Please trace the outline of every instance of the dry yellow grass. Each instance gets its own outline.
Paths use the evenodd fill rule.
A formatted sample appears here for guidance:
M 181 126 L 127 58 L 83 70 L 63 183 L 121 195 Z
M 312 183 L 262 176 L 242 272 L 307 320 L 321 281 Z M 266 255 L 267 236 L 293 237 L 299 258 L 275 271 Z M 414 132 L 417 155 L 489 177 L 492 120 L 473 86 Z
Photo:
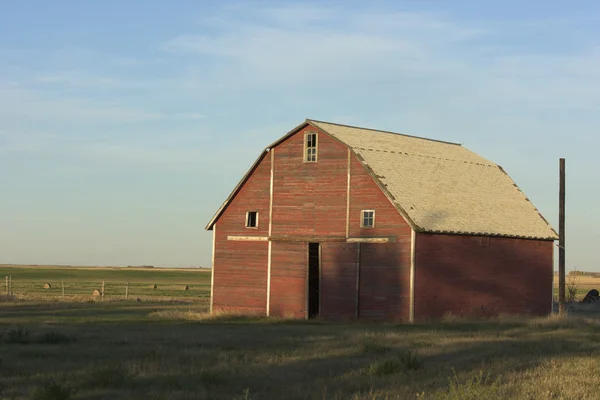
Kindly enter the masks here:
M 31 395 L 70 388 L 73 399 L 400 399 L 596 399 L 600 376 L 594 372 L 600 359 L 600 322 L 590 318 L 533 318 L 502 316 L 486 321 L 473 321 L 455 318 L 433 325 L 368 324 L 336 324 L 319 321 L 276 320 L 258 316 L 249 318 L 227 313 L 208 315 L 207 304 L 112 302 L 82 303 L 22 302 L 0 302 L 0 331 L 3 337 L 0 346 L 0 399 L 30 399 Z M 50 400 L 58 397 L 41 397 Z
M 179 277 L 162 271 L 145 276 L 163 276 L 162 280 L 149 282 L 137 275 L 140 292 L 149 295 L 137 303 L 135 295 L 127 302 L 116 296 L 100 300 L 84 294 L 49 299 L 48 294 L 21 296 L 12 301 L 0 300 L 0 399 L 174 399 L 484 399 L 596 399 L 600 376 L 594 373 L 600 360 L 600 324 L 598 319 L 584 316 L 570 317 L 527 318 L 505 315 L 485 321 L 477 321 L 449 316 L 442 323 L 427 325 L 371 324 L 363 323 L 341 325 L 319 321 L 297 321 L 259 316 L 247 317 L 225 312 L 214 315 L 208 313 L 207 282 L 210 274 L 198 273 L 204 295 L 187 298 L 154 295 L 149 283 L 158 283 L 159 288 L 175 285 L 184 294 Z M 36 267 L 29 270 L 29 285 L 41 286 L 62 269 L 41 270 Z M 580 277 L 580 294 L 600 285 L 600 278 Z M 74 283 L 88 270 L 68 270 Z M 62 390 L 66 392 L 72 390 L 70 397 L 54 397 Z
M 578 276 L 574 278 L 567 276 L 566 279 L 567 286 L 569 282 L 575 282 L 576 287 L 577 289 L 576 300 L 580 300 L 587 294 L 589 290 L 594 289 L 600 290 L 600 277 L 584 276 Z M 558 295 L 558 275 L 554 275 L 553 283 L 554 289 L 554 295 L 557 299 Z M 568 289 L 566 294 L 568 297 Z

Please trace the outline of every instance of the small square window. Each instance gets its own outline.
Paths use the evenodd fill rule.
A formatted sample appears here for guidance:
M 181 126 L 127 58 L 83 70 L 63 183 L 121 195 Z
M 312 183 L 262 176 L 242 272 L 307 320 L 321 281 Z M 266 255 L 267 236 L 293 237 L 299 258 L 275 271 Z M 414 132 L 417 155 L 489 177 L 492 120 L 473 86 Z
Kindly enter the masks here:
M 317 162 L 317 132 L 309 132 L 305 134 L 304 153 L 304 162 Z
M 362 211 L 361 212 L 361 227 L 364 228 L 370 228 L 374 227 L 375 210 L 364 210 Z
M 246 227 L 249 228 L 257 228 L 258 226 L 258 212 L 256 211 L 248 211 L 246 215 Z

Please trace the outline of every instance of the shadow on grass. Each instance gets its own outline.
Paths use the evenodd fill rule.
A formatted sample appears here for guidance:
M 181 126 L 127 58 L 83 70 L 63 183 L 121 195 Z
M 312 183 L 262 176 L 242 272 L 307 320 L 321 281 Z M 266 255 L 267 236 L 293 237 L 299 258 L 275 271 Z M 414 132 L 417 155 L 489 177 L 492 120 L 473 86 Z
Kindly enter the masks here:
M 23 324 L 52 323 L 68 324 L 73 323 L 77 324 L 86 323 L 103 324 L 121 322 L 133 322 L 140 323 L 157 321 L 147 317 L 151 313 L 165 309 L 171 309 L 179 307 L 189 310 L 206 310 L 206 302 L 161 301 L 157 302 L 144 301 L 138 302 L 134 300 L 78 302 L 40 302 L 36 303 L 20 302 L 8 302 L 0 303 L 0 325 L 19 323 Z
M 435 330 L 455 332 L 487 332 L 495 334 L 449 343 L 447 347 L 438 347 L 432 351 L 421 351 L 413 338 L 406 338 L 403 344 L 394 343 L 384 354 L 340 349 L 300 359 L 294 355 L 309 352 L 310 343 L 299 341 L 283 335 L 275 346 L 288 348 L 289 360 L 279 362 L 275 359 L 270 362 L 239 371 L 229 383 L 233 394 L 247 387 L 259 397 L 276 398 L 284 394 L 286 398 L 307 398 L 307 387 L 311 388 L 309 398 L 316 398 L 326 392 L 334 398 L 346 398 L 356 395 L 378 392 L 395 394 L 400 398 L 413 398 L 417 392 L 444 393 L 449 387 L 449 378 L 454 376 L 464 380 L 483 372 L 499 378 L 508 375 L 521 375 L 546 364 L 576 357 L 585 357 L 598 351 L 599 347 L 597 342 L 589 340 L 590 329 L 582 329 L 577 332 L 555 325 L 533 328 L 530 324 L 510 324 L 458 324 L 388 329 L 383 326 L 371 328 L 384 334 L 419 332 L 425 334 Z M 411 358 L 411 365 L 405 361 L 407 352 L 416 352 L 418 358 Z M 360 334 L 348 326 L 345 335 Z M 267 376 L 269 385 L 261 384 Z M 343 342 L 343 335 L 338 335 L 336 339 Z M 586 325 L 581 328 L 596 329 Z M 335 346 L 334 339 L 329 345 Z
M 62 344 L 32 343 L 29 347 L 4 343 L 2 351 L 16 385 L 29 386 L 40 375 L 53 373 L 79 377 L 74 381 L 83 398 L 152 398 L 186 399 L 191 398 L 298 398 L 387 398 L 414 398 L 417 392 L 435 393 L 447 391 L 452 375 L 464 380 L 482 370 L 492 375 L 523 374 L 540 368 L 552 360 L 561 360 L 597 353 L 600 347 L 598 322 L 582 319 L 512 319 L 501 321 L 456 321 L 424 325 L 370 324 L 365 323 L 343 324 L 320 321 L 304 321 L 222 314 L 214 316 L 175 307 L 161 309 L 162 304 L 98 304 L 54 305 L 54 314 L 65 312 L 64 322 L 51 328 L 76 340 L 69 343 L 70 352 L 58 353 Z M 29 316 L 29 326 L 34 334 L 44 338 L 44 325 L 31 322 L 41 319 L 33 305 L 18 311 Z M 124 318 L 120 324 L 108 324 L 101 321 L 115 317 Z M 52 315 L 52 307 L 46 307 L 41 314 L 43 319 Z M 0 372 L 8 372 L 8 368 L 0 366 Z
M 223 317 L 214 321 L 197 325 L 204 338 L 203 345 L 219 353 L 208 375 L 214 377 L 224 398 L 231 398 L 247 389 L 260 398 L 317 398 L 327 393 L 334 398 L 345 398 L 374 390 L 413 397 L 418 391 L 443 392 L 448 389 L 449 376 L 466 377 L 475 375 L 483 370 L 495 375 L 520 374 L 539 367 L 548 361 L 584 356 L 598 350 L 598 343 L 588 340 L 589 332 L 597 328 L 582 321 L 574 322 L 550 321 L 546 323 L 517 322 L 505 323 L 459 323 L 413 326 L 396 326 L 380 324 L 370 326 L 326 324 L 319 326 L 287 321 L 267 322 L 263 320 L 236 318 L 228 321 Z M 449 343 L 447 347 L 438 346 L 432 351 L 421 352 L 418 340 L 419 336 L 438 332 L 451 333 L 449 339 L 463 339 Z M 366 333 L 395 338 L 385 352 L 373 352 L 365 349 L 361 341 Z M 483 334 L 478 339 L 468 335 L 474 332 Z M 406 352 L 415 354 L 407 364 Z M 218 340 L 213 341 L 215 332 L 220 332 Z M 582 328 L 575 334 L 572 328 Z

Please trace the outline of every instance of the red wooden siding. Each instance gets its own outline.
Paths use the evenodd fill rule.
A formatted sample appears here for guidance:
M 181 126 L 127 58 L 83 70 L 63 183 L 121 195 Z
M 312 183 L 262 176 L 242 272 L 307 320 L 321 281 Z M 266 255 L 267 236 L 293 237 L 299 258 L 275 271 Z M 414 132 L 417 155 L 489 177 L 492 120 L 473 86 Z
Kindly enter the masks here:
M 267 236 L 269 223 L 270 191 L 270 157 L 265 157 L 217 221 L 214 269 L 213 311 L 228 310 L 266 314 L 266 287 L 267 283 L 268 243 L 264 242 L 230 241 L 227 236 Z M 245 228 L 246 211 L 259 211 L 259 217 L 258 228 Z
M 348 236 L 353 237 L 386 236 L 395 238 L 395 243 L 360 243 L 360 282 L 359 317 L 367 319 L 387 319 L 408 320 L 409 314 L 410 290 L 410 272 L 411 228 L 374 181 L 357 159 L 353 156 L 351 166 L 350 230 Z M 375 210 L 375 228 L 360 228 L 361 210 Z
M 318 136 L 318 163 L 303 163 L 304 132 L 317 130 L 307 126 L 274 148 L 273 215 L 272 236 L 276 238 L 282 236 L 301 237 L 302 242 L 272 241 L 270 308 L 270 315 L 304 318 L 306 314 L 308 243 L 315 237 L 329 237 L 344 238 L 346 233 L 348 198 L 348 148 L 321 131 Z M 392 237 L 391 243 L 371 243 L 321 242 L 321 315 L 327 318 L 355 318 L 357 304 L 357 279 L 359 279 L 359 316 L 363 318 L 392 319 L 408 319 L 410 262 L 410 228 L 357 159 L 352 154 L 349 232 L 349 237 Z M 267 236 L 269 222 L 271 157 L 267 154 L 217 221 L 213 309 L 249 310 L 260 313 L 266 311 L 267 291 L 268 242 L 227 241 L 228 236 Z M 375 210 L 375 228 L 360 228 L 361 213 L 363 209 Z M 245 229 L 246 211 L 259 211 L 259 229 Z M 357 277 L 358 251 L 360 245 L 360 278 Z
M 370 319 L 385 319 L 408 320 L 410 297 L 410 267 L 398 264 L 402 257 L 402 252 L 399 248 L 403 244 L 380 244 L 362 243 L 360 251 L 361 261 L 360 284 L 360 306 L 359 310 L 361 318 Z M 410 253 L 410 240 L 405 251 Z
M 287 235 L 292 236 L 302 235 L 319 236 L 329 235 L 336 236 L 345 236 L 347 180 L 347 147 L 324 133 L 318 133 L 318 163 L 303 163 L 304 141 L 304 132 L 317 130 L 311 127 L 307 127 L 277 146 L 275 152 L 273 207 L 273 236 Z
M 268 154 L 262 160 L 223 213 L 218 220 L 219 227 L 217 231 L 227 232 L 228 235 L 242 235 L 246 236 L 259 235 L 268 235 L 269 227 L 270 192 L 271 158 Z M 247 211 L 258 211 L 259 215 L 258 228 L 245 228 Z
M 305 318 L 306 314 L 307 267 L 308 263 L 308 245 L 303 243 L 272 242 L 271 278 L 270 315 L 274 316 L 300 318 Z
M 553 242 L 507 238 L 483 238 L 479 237 L 433 234 L 417 234 L 416 242 L 415 295 L 415 320 L 423 320 L 442 317 L 447 312 L 455 315 L 486 316 L 502 313 L 528 313 L 534 315 L 547 315 L 551 310 L 553 267 Z
M 267 250 L 268 242 L 254 242 L 228 241 L 225 236 L 227 232 L 219 233 L 220 225 L 217 229 L 217 241 L 214 273 L 213 310 L 217 311 L 221 310 L 240 311 L 262 314 L 266 313 L 266 292 L 268 255 Z
M 353 243 L 335 242 L 325 242 L 321 244 L 321 288 L 320 292 L 321 316 L 331 319 L 350 319 L 356 317 L 357 292 L 357 244 Z

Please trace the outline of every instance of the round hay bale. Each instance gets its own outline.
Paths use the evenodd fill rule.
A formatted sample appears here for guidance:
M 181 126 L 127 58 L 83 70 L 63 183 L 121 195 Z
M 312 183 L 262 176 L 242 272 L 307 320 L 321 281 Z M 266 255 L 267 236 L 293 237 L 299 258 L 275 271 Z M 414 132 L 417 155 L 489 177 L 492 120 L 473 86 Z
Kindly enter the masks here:
M 92 295 L 96 297 L 101 295 L 101 291 L 98 289 L 94 289 L 94 292 L 93 290 Z
M 141 298 L 137 298 L 137 302 L 141 302 Z
M 185 286 L 184 290 L 187 291 L 189 290 L 189 285 L 185 285 Z
M 153 287 L 153 289 L 157 289 L 157 284 L 154 284 Z
M 50 283 L 46 283 L 45 285 L 44 283 L 44 289 L 51 289 L 51 285 Z

